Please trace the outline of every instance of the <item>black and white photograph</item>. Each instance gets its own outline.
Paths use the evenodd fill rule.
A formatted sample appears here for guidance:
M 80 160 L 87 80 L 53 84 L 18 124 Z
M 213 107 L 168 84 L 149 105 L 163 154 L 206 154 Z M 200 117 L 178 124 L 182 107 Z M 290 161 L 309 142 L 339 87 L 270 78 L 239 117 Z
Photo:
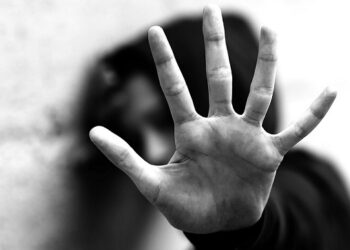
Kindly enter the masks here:
M 348 110 L 350 106 L 350 14 L 350 6 L 346 0 L 176 0 L 31 0 L 0 0 L 0 250 L 316 250 L 350 250 L 350 162 L 348 158 L 350 137 Z

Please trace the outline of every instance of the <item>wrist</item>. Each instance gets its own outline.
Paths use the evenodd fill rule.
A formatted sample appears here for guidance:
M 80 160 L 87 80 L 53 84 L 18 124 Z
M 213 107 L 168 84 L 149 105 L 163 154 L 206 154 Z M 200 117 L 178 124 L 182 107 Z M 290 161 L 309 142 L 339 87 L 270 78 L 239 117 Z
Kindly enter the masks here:
M 235 230 L 229 230 L 219 231 L 214 233 L 204 234 L 199 234 L 184 232 L 185 235 L 196 248 L 205 250 L 210 248 L 214 245 L 216 249 L 223 249 L 221 250 L 229 249 L 244 248 L 248 248 L 254 245 L 258 238 L 261 233 L 263 226 L 265 222 L 265 217 L 264 212 L 254 224 L 247 227 Z

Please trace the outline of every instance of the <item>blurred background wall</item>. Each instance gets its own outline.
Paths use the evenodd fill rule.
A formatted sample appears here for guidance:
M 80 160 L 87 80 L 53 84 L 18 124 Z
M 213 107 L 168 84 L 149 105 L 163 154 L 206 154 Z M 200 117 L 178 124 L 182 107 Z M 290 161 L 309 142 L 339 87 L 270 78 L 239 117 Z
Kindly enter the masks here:
M 350 79 L 349 75 L 350 37 L 348 25 L 350 21 L 349 8 L 346 1 L 286 0 L 234 0 L 210 1 L 188 0 L 154 0 L 150 1 L 132 0 L 31 0 L 0 0 L 0 249 L 12 250 L 17 249 L 76 249 L 61 237 L 68 230 L 63 223 L 74 214 L 68 208 L 74 198 L 71 181 L 65 177 L 70 174 L 69 163 L 79 152 L 79 144 L 76 139 L 75 119 L 84 75 L 97 56 L 147 30 L 149 26 L 183 15 L 200 14 L 205 3 L 210 2 L 218 3 L 225 11 L 242 13 L 249 18 L 257 33 L 261 25 L 269 26 L 279 34 L 279 64 L 278 75 L 280 79 L 282 128 L 286 126 L 300 114 L 326 85 L 331 85 L 338 90 L 338 97 L 329 114 L 317 129 L 299 145 L 326 156 L 336 163 L 350 187 L 350 175 L 348 153 L 348 143 L 350 139 L 348 111 L 350 104 Z M 167 238 L 156 237 L 149 249 L 163 249 Z M 168 249 L 180 249 L 187 244 L 179 243 Z M 172 228 L 163 231 L 172 234 Z

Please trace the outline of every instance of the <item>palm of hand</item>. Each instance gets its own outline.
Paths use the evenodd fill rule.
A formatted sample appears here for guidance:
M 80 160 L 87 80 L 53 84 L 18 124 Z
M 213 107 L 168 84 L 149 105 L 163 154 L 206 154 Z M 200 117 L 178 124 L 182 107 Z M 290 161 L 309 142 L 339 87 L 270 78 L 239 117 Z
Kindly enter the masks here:
M 167 218 L 175 227 L 189 232 L 202 233 L 243 228 L 253 224 L 259 219 L 267 202 L 276 171 L 286 152 L 315 128 L 327 112 L 336 96 L 335 92 L 326 90 L 315 100 L 305 114 L 296 122 L 283 131 L 275 135 L 268 134 L 261 126 L 272 97 L 276 68 L 275 37 L 270 31 L 262 28 L 257 63 L 244 113 L 240 116 L 234 112 L 231 102 L 232 93 L 230 64 L 227 53 L 221 14 L 218 8 L 212 6 L 205 9 L 203 20 L 203 32 L 205 41 L 207 76 L 208 81 L 210 110 L 207 118 L 199 116 L 196 112 L 186 85 L 164 34 L 159 27 L 150 28 L 149 39 L 161 86 L 166 97 L 175 125 L 175 138 L 176 150 L 170 162 L 164 166 L 154 166 L 149 164 L 136 154 L 125 141 L 103 128 L 97 127 L 90 131 L 90 138 L 111 161 L 129 175 L 139 189 Z
M 236 114 L 223 117 L 199 118 L 193 121 L 180 125 L 175 129 L 176 151 L 173 157 L 167 166 L 163 167 L 163 180 L 159 185 L 159 190 L 154 202 L 169 219 L 173 225 L 189 231 L 200 228 L 205 231 L 210 224 L 211 230 L 227 228 L 231 229 L 238 228 L 243 225 L 252 224 L 259 218 L 264 207 L 277 167 L 282 159 L 282 155 L 278 151 L 273 142 L 272 136 L 266 133 L 261 127 L 249 123 Z M 187 218 L 184 224 L 183 217 Z

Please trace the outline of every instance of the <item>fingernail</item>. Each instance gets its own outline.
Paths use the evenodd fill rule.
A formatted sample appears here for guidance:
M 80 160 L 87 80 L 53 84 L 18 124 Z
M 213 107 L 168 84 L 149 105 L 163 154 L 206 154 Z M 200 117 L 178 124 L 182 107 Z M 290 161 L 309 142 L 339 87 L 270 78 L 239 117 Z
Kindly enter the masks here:
M 337 90 L 332 86 L 327 86 L 325 90 L 326 94 L 330 96 L 336 96 L 337 94 Z

